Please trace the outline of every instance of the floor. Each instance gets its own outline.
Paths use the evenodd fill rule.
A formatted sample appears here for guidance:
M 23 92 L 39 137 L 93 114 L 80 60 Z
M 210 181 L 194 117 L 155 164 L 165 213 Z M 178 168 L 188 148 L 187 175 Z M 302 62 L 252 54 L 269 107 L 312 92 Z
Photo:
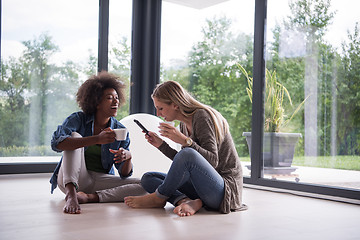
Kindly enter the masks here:
M 0 239 L 38 239 L 139 239 L 209 239 L 268 239 L 360 239 L 359 221 L 360 217 L 360 206 L 358 205 L 298 196 L 286 193 L 279 193 L 248 188 L 244 188 L 244 202 L 250 207 L 247 211 L 224 214 L 206 211 L 202 209 L 194 216 L 181 218 L 172 213 L 172 206 L 168 204 L 164 209 L 130 209 L 123 203 L 89 204 L 82 205 L 82 213 L 78 215 L 70 215 L 62 213 L 64 202 L 64 196 L 57 188 L 52 196 L 48 180 L 51 174 L 22 174 L 18 175 L 0 175 L 0 190 L 2 194 L 0 201 Z
M 328 186 L 341 187 L 359 190 L 360 188 L 360 171 L 326 168 L 322 168 L 298 166 L 291 166 L 296 170 L 288 174 L 270 174 L 265 172 L 264 178 L 281 180 L 284 181 L 307 183 Z M 133 155 L 134 169 L 134 176 L 141 177 L 143 173 L 150 171 L 154 171 L 167 172 L 171 162 L 157 150 L 148 146 L 148 142 L 137 147 L 143 150 L 131 154 Z M 59 156 L 35 157 L 26 156 L 24 157 L 0 157 L 0 163 L 6 164 L 7 163 L 52 163 L 56 164 L 60 158 Z M 244 177 L 250 177 L 251 162 L 242 162 L 242 165 Z M 137 140 L 137 144 L 141 144 L 141 142 Z M 153 160 L 148 161 L 149 157 Z M 155 165 L 157 169 L 153 169 Z

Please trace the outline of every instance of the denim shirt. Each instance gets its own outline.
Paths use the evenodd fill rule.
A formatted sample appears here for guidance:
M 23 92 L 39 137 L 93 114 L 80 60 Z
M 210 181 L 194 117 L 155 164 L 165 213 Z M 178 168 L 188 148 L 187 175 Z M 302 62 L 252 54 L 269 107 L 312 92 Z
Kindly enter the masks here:
M 63 124 L 58 126 L 56 131 L 52 134 L 51 145 L 52 149 L 57 152 L 61 152 L 63 150 L 58 149 L 57 145 L 65 139 L 71 136 L 72 132 L 78 132 L 81 136 L 86 137 L 93 135 L 94 115 L 87 115 L 80 111 L 73 113 L 64 120 Z M 115 155 L 108 150 L 111 149 L 118 149 L 121 147 L 127 150 L 129 150 L 130 141 L 128 132 L 126 140 L 120 141 L 115 140 L 111 143 L 101 145 L 101 159 L 103 168 L 107 170 L 108 174 L 114 175 L 114 171 L 113 166 L 117 169 L 119 174 L 121 178 L 125 178 L 131 176 L 133 171 L 132 169 L 128 176 L 122 176 L 121 171 L 124 162 L 120 163 L 115 163 L 113 159 Z M 62 162 L 62 157 L 50 179 L 51 187 L 51 194 L 57 186 L 57 179 L 59 170 Z M 109 126 L 111 129 L 122 128 L 126 127 L 113 117 L 111 117 Z M 87 148 L 85 146 L 85 151 Z

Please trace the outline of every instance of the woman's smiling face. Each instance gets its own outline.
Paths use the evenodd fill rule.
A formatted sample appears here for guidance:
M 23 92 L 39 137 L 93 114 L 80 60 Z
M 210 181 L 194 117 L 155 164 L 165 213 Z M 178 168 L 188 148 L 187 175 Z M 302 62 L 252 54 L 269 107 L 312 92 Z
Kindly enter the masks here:
M 174 104 L 173 103 L 169 104 L 159 101 L 157 98 L 153 98 L 154 104 L 155 107 L 157 112 L 157 116 L 162 117 L 167 121 L 171 121 L 178 120 L 176 117 L 179 112 L 178 109 L 178 107 Z
M 102 114 L 106 117 L 111 117 L 111 116 L 115 117 L 117 115 L 117 111 L 119 106 L 119 100 L 118 95 L 115 89 L 111 88 L 109 88 L 104 90 L 102 98 L 98 106 L 97 107 L 97 113 L 101 113 Z

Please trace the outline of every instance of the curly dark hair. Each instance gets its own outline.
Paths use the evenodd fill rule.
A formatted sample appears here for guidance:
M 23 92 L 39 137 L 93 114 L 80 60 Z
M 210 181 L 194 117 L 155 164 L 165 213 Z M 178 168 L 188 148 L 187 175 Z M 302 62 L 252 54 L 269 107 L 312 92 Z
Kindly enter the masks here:
M 118 95 L 119 99 L 119 105 L 123 105 L 125 102 L 125 95 L 124 90 L 126 86 L 123 81 L 121 81 L 120 77 L 110 73 L 106 71 L 102 71 L 96 75 L 93 75 L 80 86 L 76 95 L 78 104 L 85 114 L 95 114 L 98 105 L 99 105 L 103 95 L 104 90 L 110 88 L 115 89 Z

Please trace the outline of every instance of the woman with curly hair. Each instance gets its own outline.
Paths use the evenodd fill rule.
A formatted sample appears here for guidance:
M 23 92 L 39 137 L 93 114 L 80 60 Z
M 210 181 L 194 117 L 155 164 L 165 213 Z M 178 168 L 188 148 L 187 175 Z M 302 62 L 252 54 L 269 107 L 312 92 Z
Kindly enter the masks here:
M 62 158 L 55 170 L 53 175 L 50 181 L 52 185 L 51 194 L 58 185 L 61 191 L 65 193 L 65 198 L 66 202 L 63 210 L 66 213 L 75 214 L 80 213 L 80 203 L 93 202 L 107 202 L 123 200 L 125 196 L 132 195 L 142 195 L 146 193 L 139 183 L 139 179 L 127 178 L 132 175 L 132 156 L 129 150 L 130 141 L 128 133 L 125 140 L 117 141 L 113 129 L 122 128 L 126 128 L 115 118 L 118 109 L 125 101 L 124 91 L 125 85 L 121 82 L 117 76 L 104 71 L 96 75 L 92 76 L 79 87 L 77 94 L 77 102 L 82 110 L 71 114 L 57 129 L 53 134 L 51 142 L 52 149 L 57 152 L 63 152 Z M 120 177 L 114 175 L 114 166 L 117 170 Z M 111 191 L 113 187 L 118 187 L 116 192 Z M 107 189 L 98 193 L 97 191 Z

